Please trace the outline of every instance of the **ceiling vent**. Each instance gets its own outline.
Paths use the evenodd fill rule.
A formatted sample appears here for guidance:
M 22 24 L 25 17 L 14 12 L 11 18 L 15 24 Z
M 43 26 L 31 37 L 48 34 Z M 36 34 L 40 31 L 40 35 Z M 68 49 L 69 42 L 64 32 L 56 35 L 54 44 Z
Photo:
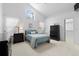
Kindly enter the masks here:
M 74 6 L 74 11 L 79 11 L 79 3 L 76 3 Z

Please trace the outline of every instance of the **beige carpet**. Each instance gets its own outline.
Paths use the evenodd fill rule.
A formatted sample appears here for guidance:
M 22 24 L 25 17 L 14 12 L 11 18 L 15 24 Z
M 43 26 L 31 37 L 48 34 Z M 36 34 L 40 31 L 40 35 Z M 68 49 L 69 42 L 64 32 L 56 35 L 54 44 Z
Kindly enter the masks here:
M 15 56 L 78 56 L 79 54 L 79 46 L 76 47 L 75 45 L 69 44 L 65 42 L 57 41 L 59 42 L 55 41 L 52 41 L 52 39 L 50 43 L 45 43 L 40 45 L 35 49 L 31 48 L 30 44 L 27 42 L 23 42 L 12 45 L 12 55 Z

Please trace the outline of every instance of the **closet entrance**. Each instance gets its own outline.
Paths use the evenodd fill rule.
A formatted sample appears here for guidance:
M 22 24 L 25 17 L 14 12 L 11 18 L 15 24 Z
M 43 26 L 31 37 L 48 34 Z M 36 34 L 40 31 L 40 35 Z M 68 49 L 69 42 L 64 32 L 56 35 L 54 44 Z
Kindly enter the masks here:
M 73 31 L 74 33 L 73 29 L 74 31 L 73 26 L 73 19 L 65 19 L 64 22 L 64 37 L 66 38 L 64 38 L 67 43 L 73 43 Z

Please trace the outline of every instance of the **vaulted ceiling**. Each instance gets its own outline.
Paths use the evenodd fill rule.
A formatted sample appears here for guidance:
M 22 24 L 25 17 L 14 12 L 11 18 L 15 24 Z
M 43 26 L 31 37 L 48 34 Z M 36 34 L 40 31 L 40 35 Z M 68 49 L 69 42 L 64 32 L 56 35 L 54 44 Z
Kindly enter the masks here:
M 24 16 L 25 12 L 25 9 L 27 9 L 28 5 L 27 3 L 4 3 L 3 6 L 3 12 L 5 16 L 14 17 L 20 17 Z
M 50 16 L 59 14 L 63 13 L 70 12 L 74 11 L 74 7 L 73 7 L 75 3 L 37 3 L 35 4 L 30 4 L 31 6 L 40 12 L 44 15 L 48 17 L 50 17 Z
M 34 4 L 27 3 L 29 4 L 26 3 L 7 3 L 9 4 L 5 3 L 7 4 L 3 4 L 3 10 L 5 14 L 5 15 L 10 16 L 15 16 L 19 17 L 17 16 L 22 17 L 23 14 L 24 16 L 24 12 L 25 10 L 28 6 L 30 4 L 34 9 L 43 15 L 47 17 L 54 16 L 52 15 L 57 15 L 63 13 L 70 12 L 74 10 L 73 6 L 74 6 L 75 3 L 32 3 Z

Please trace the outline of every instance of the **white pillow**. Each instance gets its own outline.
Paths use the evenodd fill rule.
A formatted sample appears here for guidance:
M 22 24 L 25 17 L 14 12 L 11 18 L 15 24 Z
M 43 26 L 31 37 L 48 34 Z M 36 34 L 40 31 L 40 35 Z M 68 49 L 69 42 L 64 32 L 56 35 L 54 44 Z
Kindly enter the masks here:
M 34 31 L 32 31 L 31 34 L 36 34 L 36 32 Z

